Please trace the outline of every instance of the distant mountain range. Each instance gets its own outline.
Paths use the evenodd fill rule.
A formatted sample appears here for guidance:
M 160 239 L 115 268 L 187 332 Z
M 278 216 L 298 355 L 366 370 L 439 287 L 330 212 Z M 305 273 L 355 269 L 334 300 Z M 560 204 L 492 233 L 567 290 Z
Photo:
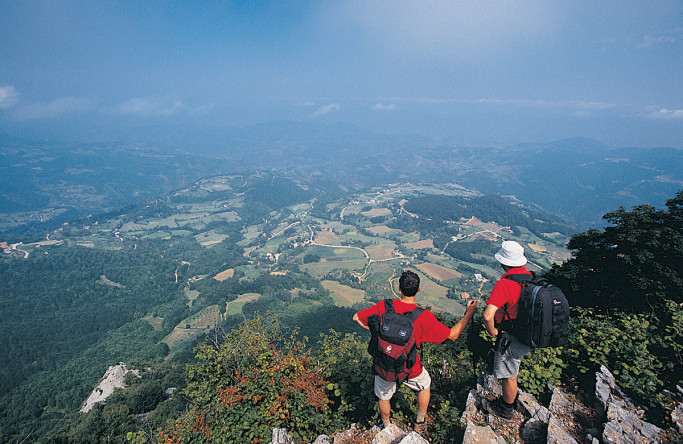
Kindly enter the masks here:
M 89 214 L 108 211 L 180 188 L 202 177 L 260 169 L 293 169 L 316 175 L 331 188 L 359 190 L 370 186 L 396 182 L 455 183 L 489 194 L 511 195 L 563 217 L 582 228 L 602 225 L 601 215 L 622 206 L 629 207 L 647 203 L 660 207 L 683 186 L 683 150 L 672 148 L 612 148 L 594 140 L 578 138 L 539 144 L 523 144 L 504 147 L 469 147 L 437 142 L 416 136 L 388 136 L 349 125 L 315 125 L 287 122 L 273 122 L 244 128 L 209 131 L 200 139 L 176 140 L 174 148 L 122 142 L 69 145 L 19 140 L 0 134 L 0 233 L 48 230 L 56 224 Z

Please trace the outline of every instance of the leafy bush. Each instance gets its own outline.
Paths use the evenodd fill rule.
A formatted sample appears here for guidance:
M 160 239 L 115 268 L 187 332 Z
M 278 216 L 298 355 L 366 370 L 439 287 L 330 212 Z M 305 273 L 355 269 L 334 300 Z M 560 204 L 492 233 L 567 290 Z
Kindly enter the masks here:
M 538 349 L 525 355 L 522 360 L 518 377 L 518 382 L 524 390 L 536 396 L 539 396 L 546 393 L 548 389 L 548 384 L 554 385 L 558 385 L 562 377 L 562 372 L 568 366 L 563 359 L 564 348 L 546 348 L 544 349 Z
M 273 427 L 285 427 L 293 437 L 306 439 L 338 427 L 340 423 L 330 407 L 332 403 L 325 391 L 328 383 L 305 350 L 305 343 L 297 340 L 294 335 L 284 341 L 276 320 L 256 316 L 225 335 L 222 343 L 205 344 L 197 348 L 198 364 L 190 366 L 187 373 L 189 384 L 184 393 L 191 401 L 190 410 L 161 434 L 161 442 L 172 443 L 189 441 L 260 442 L 269 438 Z
M 374 376 L 371 371 L 371 360 L 367 348 L 367 342 L 362 341 L 358 334 L 350 333 L 343 336 L 335 330 L 329 330 L 329 333 L 320 335 L 318 357 L 319 355 L 318 367 L 326 379 L 332 381 L 327 385 L 328 397 L 334 401 L 333 409 L 343 415 L 347 421 L 359 423 L 366 423 L 380 418 L 374 391 Z

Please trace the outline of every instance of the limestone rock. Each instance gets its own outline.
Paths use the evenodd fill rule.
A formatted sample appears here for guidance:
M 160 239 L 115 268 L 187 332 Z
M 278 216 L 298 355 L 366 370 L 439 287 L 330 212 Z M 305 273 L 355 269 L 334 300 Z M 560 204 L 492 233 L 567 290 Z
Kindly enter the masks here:
M 418 433 L 414 431 L 413 431 L 408 434 L 400 441 L 399 440 L 399 444 L 430 444 L 428 443 L 430 442 L 425 439 Z
M 612 389 L 616 384 L 615 378 L 604 365 L 601 364 L 600 371 L 596 373 L 595 404 L 595 409 L 599 417 L 605 416 L 611 394 Z
M 95 404 L 104 402 L 113 392 L 117 388 L 125 388 L 124 378 L 127 373 L 131 372 L 138 375 L 138 370 L 128 370 L 123 362 L 121 362 L 114 366 L 110 366 L 104 375 L 102 380 L 89 396 L 82 406 L 80 410 L 81 413 L 86 413 L 92 409 Z
M 333 444 L 329 436 L 322 434 L 324 435 L 319 435 L 316 439 L 313 444 Z
M 478 400 L 477 391 L 473 389 L 469 391 L 469 392 L 464 411 L 462 415 L 460 420 L 463 425 L 466 425 L 468 422 L 473 420 L 477 414 L 480 402 Z
M 518 409 L 526 416 L 537 419 L 547 424 L 551 415 L 549 410 L 538 402 L 534 396 L 520 390 L 518 396 Z
M 397 426 L 393 423 L 388 427 L 386 427 L 379 432 L 375 437 L 372 442 L 372 444 L 399 444 L 401 441 L 407 434 Z
M 618 444 L 626 442 L 641 443 L 659 443 L 658 437 L 664 431 L 657 426 L 641 420 L 637 415 L 614 403 L 610 403 L 608 407 L 607 416 L 608 421 L 605 425 L 602 438 L 604 443 L 611 444 Z
M 569 412 L 574 410 L 574 406 L 569 400 L 567 396 L 559 389 L 551 386 L 552 394 L 550 402 L 548 409 L 552 414 L 557 415 L 561 414 L 564 412 Z
M 356 424 L 352 424 L 349 429 L 338 433 L 334 435 L 333 439 L 332 444 L 340 444 L 344 443 L 351 442 L 353 438 L 357 433 Z M 375 426 L 370 430 L 373 432 L 379 432 L 379 427 Z M 325 444 L 325 441 L 323 441 L 317 444 Z
M 677 427 L 679 433 L 683 434 L 683 403 L 679 403 L 678 405 L 671 414 L 672 420 Z
M 467 421 L 467 425 L 463 439 L 463 444 L 505 444 L 505 440 L 501 437 L 496 435 L 490 426 L 477 426 L 471 421 Z
M 596 374 L 595 407 L 598 417 L 604 417 L 610 403 L 619 405 L 620 407 L 632 410 L 636 410 L 633 402 L 622 390 L 616 383 L 615 379 L 611 372 L 602 364 L 600 370 Z M 639 415 L 644 413 L 641 409 Z
M 485 371 L 479 374 L 477 382 L 477 390 L 480 394 L 484 391 L 488 392 L 495 397 L 502 396 L 502 386 L 498 382 L 498 380 L 491 374 Z
M 283 428 L 273 428 L 272 431 L 272 437 L 271 444 L 293 444 L 293 438 L 287 433 L 287 429 Z
M 568 444 L 579 444 L 567 431 L 565 431 L 561 424 L 556 417 L 552 416 L 548 422 L 547 437 L 547 443 Z

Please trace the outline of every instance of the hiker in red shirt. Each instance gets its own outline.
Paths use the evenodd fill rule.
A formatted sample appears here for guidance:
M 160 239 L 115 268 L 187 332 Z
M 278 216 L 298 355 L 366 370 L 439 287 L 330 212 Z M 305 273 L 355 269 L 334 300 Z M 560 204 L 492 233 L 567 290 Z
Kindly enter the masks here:
M 477 302 L 473 300 L 468 302 L 464 316 L 456 325 L 450 329 L 437 320 L 433 313 L 426 310 L 413 322 L 414 333 L 418 347 L 422 342 L 435 343 L 441 343 L 447 339 L 454 340 L 458 339 L 477 309 Z M 415 430 L 419 432 L 424 431 L 426 413 L 430 399 L 430 392 L 431 378 L 428 372 L 422 365 L 418 355 L 408 380 L 404 382 L 406 386 L 417 392 L 418 410 L 415 426 Z M 393 300 L 394 309 L 396 313 L 405 313 L 413 310 L 418 307 L 415 301 L 416 295 L 419 290 L 420 280 L 418 275 L 411 271 L 405 270 L 399 279 L 399 287 L 402 298 Z M 385 381 L 379 375 L 375 375 L 374 391 L 379 400 L 379 406 L 381 417 L 384 427 L 388 427 L 390 423 L 391 407 L 390 401 L 398 386 L 396 382 Z M 385 303 L 382 301 L 369 308 L 357 312 L 352 318 L 363 328 L 369 330 L 368 323 L 368 318 L 373 315 L 381 315 L 385 313 Z
M 501 323 L 506 320 L 517 318 L 518 308 L 518 302 L 520 297 L 521 285 L 504 277 L 508 275 L 519 274 L 532 274 L 526 268 L 527 259 L 524 254 L 524 248 L 518 243 L 514 241 L 503 241 L 500 250 L 494 255 L 506 273 L 497 281 L 487 302 L 487 306 L 483 315 L 484 325 L 489 334 L 497 338 L 494 357 L 493 373 L 495 377 L 502 380 L 502 397 L 487 405 L 488 410 L 498 416 L 507 419 L 513 419 L 518 390 L 517 378 L 522 357 L 532 349 L 524 344 L 508 332 L 502 329 Z

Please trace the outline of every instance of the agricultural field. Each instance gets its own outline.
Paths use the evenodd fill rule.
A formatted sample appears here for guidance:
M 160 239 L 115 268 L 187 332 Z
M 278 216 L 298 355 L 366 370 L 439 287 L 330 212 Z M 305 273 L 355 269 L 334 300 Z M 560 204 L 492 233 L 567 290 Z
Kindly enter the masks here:
M 420 276 L 420 291 L 417 296 L 416 301 L 420 306 L 430 306 L 433 310 L 445 312 L 461 316 L 464 312 L 464 306 L 455 300 L 448 299 L 446 295 L 448 288 L 440 285 L 431 279 L 419 269 L 414 271 Z
M 330 292 L 335 301 L 335 305 L 346 307 L 351 307 L 354 303 L 358 303 L 363 301 L 365 297 L 365 291 L 347 286 L 336 281 L 326 280 L 321 281 L 322 286 Z
M 246 293 L 241 295 L 240 295 L 234 300 L 226 303 L 225 313 L 225 317 L 242 314 L 242 309 L 247 302 L 251 302 L 257 300 L 261 295 L 257 293 Z
M 228 237 L 225 235 L 216 233 L 213 229 L 211 231 L 199 234 L 195 236 L 195 238 L 199 244 L 205 247 L 209 247 L 219 243 Z
M 229 268 L 213 276 L 213 279 L 218 280 L 216 281 L 222 282 L 234 276 L 235 269 Z
M 390 210 L 386 208 L 373 208 L 373 209 L 366 211 L 362 212 L 361 214 L 368 218 L 371 218 L 381 216 L 391 216 L 392 214 Z
M 376 225 L 378 226 L 371 227 L 366 230 L 368 231 L 374 235 L 381 236 L 391 233 L 399 232 L 400 230 L 393 229 L 388 227 L 385 225 Z
M 398 258 L 394 253 L 397 247 L 395 243 L 386 241 L 375 245 L 371 245 L 365 248 L 365 249 L 373 260 L 384 260 Z
M 339 236 L 335 234 L 335 233 L 331 231 L 326 230 L 324 231 L 316 232 L 316 236 L 314 240 L 315 243 L 325 245 L 339 245 Z
M 419 250 L 422 249 L 434 249 L 433 239 L 423 239 L 425 240 L 421 240 L 408 243 L 403 243 L 406 248 Z
M 329 273 L 337 269 L 347 272 L 353 271 L 362 272 L 368 262 L 364 259 L 355 259 L 357 260 L 333 261 L 329 261 L 305 264 L 301 265 L 302 269 L 317 278 L 324 278 Z
M 417 265 L 420 270 L 427 274 L 432 278 L 438 281 L 446 281 L 452 279 L 459 278 L 463 276 L 463 274 L 453 269 L 441 266 L 436 264 L 430 263 L 425 263 Z
M 207 307 L 198 313 L 181 321 L 166 338 L 160 342 L 166 343 L 170 350 L 170 356 L 187 347 L 187 345 L 199 339 L 217 325 L 221 318 L 219 307 L 214 305 Z

